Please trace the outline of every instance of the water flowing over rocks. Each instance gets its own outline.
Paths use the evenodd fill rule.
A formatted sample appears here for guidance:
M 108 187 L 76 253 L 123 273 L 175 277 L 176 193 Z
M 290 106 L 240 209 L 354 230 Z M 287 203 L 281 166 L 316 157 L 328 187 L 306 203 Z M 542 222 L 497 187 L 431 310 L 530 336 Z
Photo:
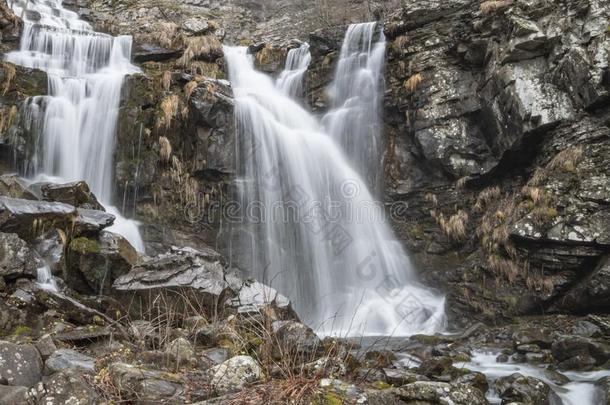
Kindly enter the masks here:
M 49 160 L 35 113 L 54 102 L 44 95 L 58 82 L 53 72 L 15 65 L 14 54 L 0 64 L 0 404 L 197 403 L 429 404 L 556 403 L 571 405 L 607 403 L 610 397 L 610 210 L 609 157 L 610 55 L 608 26 L 610 5 L 607 0 L 410 1 L 235 1 L 181 0 L 176 2 L 70 0 L 49 3 L 57 17 L 67 18 L 104 43 L 113 35 L 133 35 L 132 62 L 138 67 L 122 78 L 116 97 L 116 133 L 101 183 L 87 175 L 64 178 L 34 177 L 44 165 L 50 174 L 73 159 Z M 243 212 L 236 211 L 244 157 L 237 153 L 242 128 L 234 117 L 239 108 L 235 83 L 231 84 L 222 44 L 246 46 L 256 68 L 281 83 L 286 61 L 305 48 L 309 52 L 291 72 L 299 75 L 292 99 L 322 117 L 335 107 L 329 86 L 337 70 L 348 23 L 376 21 L 375 40 L 387 37 L 381 111 L 383 122 L 376 157 L 367 164 L 383 166 L 374 198 L 384 202 L 392 226 L 425 287 L 434 286 L 447 295 L 448 334 L 323 339 L 297 316 L 286 292 L 247 277 L 249 251 L 232 243 L 243 234 Z M 17 52 L 23 32 L 49 18 L 44 10 L 12 11 L 26 2 L 16 1 L 0 7 L 0 52 Z M 139 252 L 119 234 L 124 214 L 140 221 L 144 243 Z M 99 127 L 59 126 L 57 136 L 95 134 L 113 120 L 107 119 Z M 246 232 L 253 244 L 263 240 Z M 57 147 L 75 146 L 64 140 Z M 372 150 L 360 142 L 352 146 Z

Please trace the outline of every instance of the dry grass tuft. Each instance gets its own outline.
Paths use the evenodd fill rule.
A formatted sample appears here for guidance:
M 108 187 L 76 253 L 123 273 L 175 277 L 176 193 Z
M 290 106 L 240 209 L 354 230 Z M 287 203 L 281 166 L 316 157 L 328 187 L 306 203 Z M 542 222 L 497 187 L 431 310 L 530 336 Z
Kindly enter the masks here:
M 13 124 L 18 115 L 18 107 L 14 105 L 9 107 L 7 113 L 7 109 L 2 109 L 0 112 L 0 133 L 5 133 Z
M 457 213 L 447 218 L 442 213 L 439 215 L 435 214 L 434 216 L 441 229 L 446 236 L 451 239 L 455 241 L 463 241 L 466 237 L 467 226 L 469 218 L 468 214 L 464 210 L 459 210 Z
M 507 8 L 513 4 L 513 0 L 489 0 L 487 1 L 483 1 L 480 6 L 480 9 L 482 13 L 487 15 Z
M 13 80 L 16 74 L 16 71 L 14 65 L 7 63 L 2 63 L 2 68 L 3 66 L 5 75 L 3 84 L 2 95 L 6 95 L 10 88 Z
M 171 86 L 172 75 L 171 71 L 165 71 L 162 76 L 161 80 L 161 84 L 164 91 L 169 91 Z
M 427 193 L 424 197 L 425 201 L 426 201 L 431 204 L 435 207 L 438 207 L 438 200 L 435 194 L 431 193 Z
M 159 22 L 157 25 L 156 33 L 154 37 L 157 41 L 162 47 L 169 48 L 173 47 L 177 39 L 178 29 L 179 28 L 177 24 L 170 22 Z
M 528 185 L 533 187 L 537 187 L 543 185 L 546 180 L 548 175 L 547 174 L 546 170 L 543 168 L 539 167 L 537 168 L 536 168 L 532 176 L 528 182 Z
M 185 48 L 183 55 L 178 60 L 177 64 L 183 67 L 188 67 L 191 61 L 203 57 L 206 59 L 214 59 L 223 53 L 222 49 L 222 45 L 218 38 L 214 35 L 204 35 L 206 36 L 190 37 L 182 36 L 182 41 Z
M 159 137 L 159 154 L 162 162 L 168 163 L 170 160 L 172 153 L 172 147 L 170 142 L 168 138 L 164 136 L 160 136 L 162 137 Z
M 163 99 L 160 104 L 161 116 L 157 123 L 157 127 L 165 126 L 168 130 L 174 117 L 178 114 L 180 102 L 178 95 L 172 94 Z
M 423 80 L 421 73 L 416 73 L 404 82 L 404 88 L 411 93 L 417 90 Z
M 195 89 L 196 89 L 198 85 L 197 81 L 193 80 L 192 80 L 185 85 L 184 88 L 185 95 L 187 100 L 191 98 L 190 97 Z
M 581 146 L 573 146 L 558 153 L 550 162 L 547 166 L 547 169 L 551 171 L 556 170 L 560 170 L 571 173 L 576 171 L 578 165 L 582 159 L 584 152 L 584 148 Z
M 497 186 L 489 187 L 480 192 L 478 196 L 474 207 L 477 210 L 482 210 L 486 207 L 491 203 L 495 201 L 499 198 L 501 194 L 501 189 Z

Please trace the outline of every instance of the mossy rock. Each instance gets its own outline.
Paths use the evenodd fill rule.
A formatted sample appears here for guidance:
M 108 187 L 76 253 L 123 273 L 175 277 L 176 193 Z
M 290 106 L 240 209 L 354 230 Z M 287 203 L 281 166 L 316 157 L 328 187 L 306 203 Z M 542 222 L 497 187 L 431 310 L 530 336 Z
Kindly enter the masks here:
M 73 239 L 70 244 L 70 249 L 77 252 L 81 254 L 96 254 L 101 252 L 101 248 L 98 242 L 94 240 L 84 237 L 78 237 L 80 238 Z

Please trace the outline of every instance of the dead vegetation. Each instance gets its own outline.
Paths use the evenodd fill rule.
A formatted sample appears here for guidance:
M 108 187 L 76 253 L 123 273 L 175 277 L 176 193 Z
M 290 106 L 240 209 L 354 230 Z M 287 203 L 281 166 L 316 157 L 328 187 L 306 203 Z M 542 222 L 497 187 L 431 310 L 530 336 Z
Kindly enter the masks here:
M 171 94 L 163 99 L 160 104 L 160 108 L 161 114 L 158 118 L 157 123 L 157 128 L 165 127 L 166 130 L 170 128 L 172 121 L 177 115 L 179 111 L 180 101 L 179 96 L 175 94 Z
M 560 170 L 571 173 L 576 171 L 578 165 L 582 159 L 584 152 L 584 148 L 581 146 L 572 146 L 560 152 L 551 160 L 547 166 L 547 170 L 553 171 L 556 170 Z
M 423 80 L 422 74 L 421 73 L 418 73 L 414 74 L 410 77 L 404 82 L 404 87 L 408 92 L 412 93 L 416 91 L 419 87 Z
M 182 56 L 178 59 L 177 64 L 183 67 L 187 67 L 192 60 L 204 59 L 211 60 L 218 58 L 223 54 L 221 41 L 214 35 L 206 35 L 204 36 L 190 37 L 182 36 L 182 43 L 185 48 Z
M 168 163 L 170 160 L 172 153 L 172 147 L 170 142 L 168 138 L 164 136 L 160 136 L 162 137 L 159 137 L 159 155 L 162 162 Z
M 513 0 L 489 0 L 487 1 L 483 1 L 480 5 L 480 9 L 482 13 L 488 15 L 507 8 L 513 4 Z
M 2 86 L 2 95 L 6 95 L 10 88 L 13 80 L 15 78 L 16 72 L 15 66 L 11 64 L 7 63 L 2 63 L 2 67 L 4 70 L 4 80 Z

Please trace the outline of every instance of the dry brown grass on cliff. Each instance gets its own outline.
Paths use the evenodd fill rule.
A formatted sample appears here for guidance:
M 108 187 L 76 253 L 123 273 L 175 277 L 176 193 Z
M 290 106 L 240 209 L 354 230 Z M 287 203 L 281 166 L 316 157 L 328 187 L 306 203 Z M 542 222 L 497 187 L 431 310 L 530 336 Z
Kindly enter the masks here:
M 578 165 L 582 159 L 584 152 L 584 148 L 581 146 L 572 146 L 560 152 L 551 160 L 547 166 L 547 169 L 551 171 L 556 170 L 561 170 L 567 172 L 575 172 Z
M 11 127 L 18 115 L 18 108 L 14 105 L 7 108 L 5 108 L 0 111 L 0 133 L 4 133 Z
M 167 48 L 172 48 L 177 38 L 178 30 L 178 25 L 174 23 L 170 22 L 159 22 L 156 27 L 156 33 L 154 37 L 161 46 Z
M 432 216 L 437 222 L 444 234 L 449 238 L 457 242 L 464 240 L 466 237 L 467 226 L 469 218 L 468 213 L 463 210 L 459 210 L 457 213 L 447 218 L 443 213 L 432 212 Z
M 187 100 L 190 99 L 191 96 L 193 92 L 197 87 L 198 85 L 197 81 L 193 80 L 189 82 L 184 86 L 184 88 L 185 96 Z
M 2 63 L 2 66 L 4 70 L 5 75 L 3 85 L 2 91 L 2 95 L 6 95 L 10 88 L 13 80 L 16 74 L 16 70 L 14 65 L 7 63 Z
M 207 59 L 212 59 L 218 55 L 222 55 L 222 45 L 219 39 L 214 35 L 204 35 L 206 36 L 190 37 L 182 36 L 182 42 L 185 48 L 183 55 L 178 60 L 178 64 L 183 67 L 188 67 L 192 60 L 204 57 Z
M 168 138 L 164 136 L 160 136 L 162 137 L 159 137 L 159 153 L 161 161 L 165 162 L 165 163 L 169 162 L 171 157 L 172 151 L 172 147 L 170 142 Z
M 157 125 L 158 128 L 165 126 L 166 130 L 170 128 L 173 118 L 177 115 L 179 110 L 180 100 L 178 96 L 173 93 L 162 100 L 160 104 L 161 114 L 162 115 L 158 118 Z
M 513 4 L 513 0 L 491 0 L 487 1 L 483 1 L 480 6 L 480 9 L 483 14 L 489 14 L 505 9 L 509 7 Z
M 431 204 L 435 207 L 438 207 L 438 200 L 436 195 L 432 193 L 426 193 L 424 197 L 425 201 L 426 201 Z
M 227 405 L 247 405 L 270 404 L 270 405 L 289 404 L 302 405 L 314 403 L 313 400 L 318 390 L 320 378 L 316 377 L 309 378 L 301 376 L 282 380 L 272 380 L 266 383 L 243 390 L 227 401 Z
M 410 77 L 404 82 L 404 86 L 406 90 L 412 93 L 418 89 L 423 80 L 421 73 L 416 73 Z
M 501 189 L 497 186 L 492 186 L 494 187 L 489 187 L 480 192 L 477 197 L 476 202 L 474 208 L 479 211 L 484 209 L 486 207 L 492 202 L 497 200 L 501 194 Z
M 161 79 L 161 85 L 163 90 L 165 91 L 169 91 L 171 86 L 172 75 L 171 71 L 164 71 L 164 72 Z

